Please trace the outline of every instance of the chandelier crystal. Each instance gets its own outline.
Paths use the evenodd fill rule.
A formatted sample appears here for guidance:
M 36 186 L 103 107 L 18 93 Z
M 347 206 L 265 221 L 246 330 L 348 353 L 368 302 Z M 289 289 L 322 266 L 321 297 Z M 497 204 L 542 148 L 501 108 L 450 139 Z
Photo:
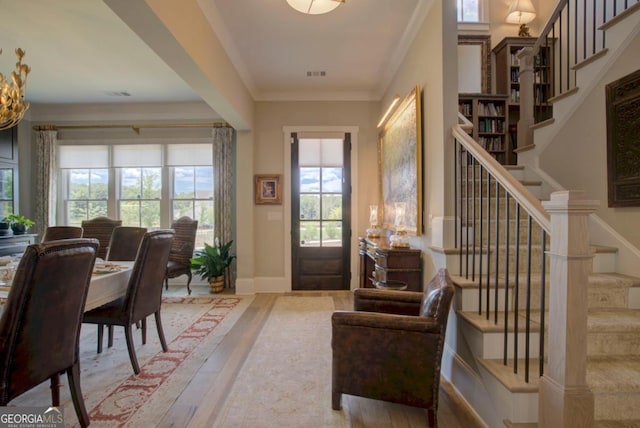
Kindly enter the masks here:
M 27 77 L 30 71 L 30 67 L 22 62 L 25 52 L 19 48 L 15 50 L 18 60 L 15 71 L 11 72 L 11 79 L 9 80 L 0 72 L 0 131 L 14 126 L 20 122 L 29 107 L 29 103 L 25 101 L 25 92 Z M 2 53 L 2 49 L 0 49 L 0 56 Z

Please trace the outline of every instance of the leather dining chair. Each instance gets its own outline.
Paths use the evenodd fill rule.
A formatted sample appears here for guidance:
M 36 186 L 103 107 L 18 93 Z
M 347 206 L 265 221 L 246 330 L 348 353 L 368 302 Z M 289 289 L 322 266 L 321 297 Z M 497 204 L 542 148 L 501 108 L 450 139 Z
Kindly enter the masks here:
M 112 233 L 114 228 L 122 225 L 122 220 L 117 220 L 102 216 L 101 216 L 88 220 L 83 220 L 81 224 L 83 231 L 83 237 L 90 238 L 97 238 L 101 246 L 98 250 L 97 257 L 105 260 Z
M 183 216 L 172 223 L 171 228 L 175 231 L 175 235 L 166 269 L 165 282 L 165 288 L 168 289 L 168 279 L 184 275 L 188 276 L 187 286 L 188 294 L 191 294 L 190 284 L 192 276 L 190 260 L 193 256 L 198 225 L 198 221 L 185 216 Z
M 45 230 L 45 232 L 42 238 L 41 242 L 45 242 L 63 239 L 68 239 L 81 238 L 84 230 L 80 227 L 74 226 L 48 226 Z
M 427 409 L 428 427 L 436 428 L 441 362 L 449 311 L 454 294 L 454 287 L 446 269 L 440 269 L 423 292 L 419 292 L 360 288 L 354 291 L 354 311 L 335 311 L 332 316 L 332 408 L 340 410 L 342 393 L 419 407 Z
M 142 227 L 116 226 L 113 230 L 108 247 L 108 251 L 106 256 L 106 260 L 113 261 L 135 261 L 139 246 L 147 230 L 148 229 Z
M 128 284 L 125 296 L 116 300 L 86 312 L 84 316 L 83 322 L 98 325 L 98 353 L 102 352 L 103 326 L 120 326 L 124 327 L 126 342 L 131 363 L 135 374 L 139 374 L 140 370 L 135 351 L 132 332 L 132 325 L 141 322 L 142 344 L 146 344 L 146 317 L 154 313 L 157 330 L 163 351 L 168 351 L 161 322 L 161 303 L 163 280 L 170 249 L 174 234 L 173 230 L 154 230 L 146 233 L 141 242 Z
M 92 239 L 68 239 L 61 241 L 33 244 L 27 247 L 18 266 L 0 321 L 0 406 L 4 406 L 16 397 L 49 379 L 51 384 L 52 406 L 60 406 L 60 373 L 66 372 L 72 399 L 79 422 L 84 427 L 89 426 L 89 418 L 84 404 L 80 382 L 79 341 L 82 317 L 99 241 Z

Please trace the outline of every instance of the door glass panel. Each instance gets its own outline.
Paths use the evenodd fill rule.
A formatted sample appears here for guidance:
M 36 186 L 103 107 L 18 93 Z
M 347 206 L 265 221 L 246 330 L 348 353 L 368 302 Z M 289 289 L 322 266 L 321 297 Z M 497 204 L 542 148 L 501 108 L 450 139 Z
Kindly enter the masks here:
M 322 191 L 325 192 L 340 193 L 342 190 L 342 168 L 322 168 Z
M 314 220 L 320 218 L 320 195 L 316 194 L 304 194 L 300 196 L 300 220 Z
M 320 168 L 300 168 L 300 193 L 315 192 L 320 192 Z
M 300 245 L 304 247 L 320 247 L 320 222 L 312 221 L 300 221 Z
M 322 242 L 322 247 L 342 247 L 342 221 L 323 221 Z
M 330 195 L 322 194 L 322 220 L 342 220 L 342 195 L 338 194 L 328 194 Z

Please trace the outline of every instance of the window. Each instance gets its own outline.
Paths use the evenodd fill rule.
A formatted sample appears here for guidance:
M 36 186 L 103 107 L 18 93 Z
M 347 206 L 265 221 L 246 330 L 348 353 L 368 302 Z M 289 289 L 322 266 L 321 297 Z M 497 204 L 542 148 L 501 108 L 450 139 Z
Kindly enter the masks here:
M 458 22 L 473 23 L 484 22 L 483 16 L 483 12 L 484 0 L 457 0 L 457 18 Z
M 167 148 L 167 163 L 170 167 L 171 203 L 172 218 L 177 219 L 183 216 L 188 216 L 198 221 L 198 231 L 196 237 L 196 248 L 204 248 L 204 242 L 212 243 L 214 239 L 214 231 L 213 168 L 210 161 L 213 155 L 211 145 L 183 144 L 170 144 Z
M 61 180 L 64 185 L 64 194 L 58 199 L 64 201 L 64 208 L 65 216 L 63 224 L 76 226 L 80 226 L 82 220 L 99 216 L 106 216 L 108 212 L 108 184 L 109 172 L 108 168 L 109 148 L 105 145 L 88 145 L 84 146 L 60 146 L 58 153 L 59 167 L 61 171 Z
M 213 229 L 214 217 L 213 194 L 213 168 L 201 166 L 185 166 L 181 167 L 174 167 L 171 171 L 171 180 L 173 187 L 172 211 L 174 220 L 183 216 L 188 216 L 199 221 L 198 226 L 198 234 L 196 237 L 196 248 L 204 247 L 204 242 L 213 243 Z
M 80 226 L 82 220 L 99 216 L 107 216 L 108 182 L 108 169 L 69 169 L 65 175 L 68 181 L 67 186 L 69 196 L 67 202 L 68 220 L 67 224 L 76 226 Z
M 0 168 L 0 219 L 14 213 L 14 197 L 13 168 Z
M 204 242 L 213 243 L 213 224 L 214 218 L 212 148 L 211 144 L 147 144 L 115 145 L 60 145 L 58 155 L 60 174 L 58 189 L 58 224 L 80 225 L 83 220 L 101 216 L 121 219 L 126 226 L 138 226 L 153 229 L 169 227 L 172 221 L 186 215 L 200 221 L 195 246 L 202 249 Z
M 145 227 L 149 229 L 160 228 L 161 220 L 160 210 L 161 212 L 160 201 L 162 192 L 161 175 L 161 168 L 118 168 L 119 180 L 118 217 L 123 220 L 123 225 Z

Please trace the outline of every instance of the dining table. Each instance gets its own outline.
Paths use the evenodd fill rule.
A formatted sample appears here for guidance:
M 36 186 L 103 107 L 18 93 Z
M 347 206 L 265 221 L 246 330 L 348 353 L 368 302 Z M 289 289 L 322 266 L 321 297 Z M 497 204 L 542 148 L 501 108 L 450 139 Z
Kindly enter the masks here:
M 111 262 L 106 265 L 96 265 L 91 278 L 85 307 L 85 311 L 91 310 L 125 295 L 134 262 L 132 261 L 118 261 L 116 262 Z M 4 304 L 10 292 L 11 286 L 0 286 L 0 305 Z

